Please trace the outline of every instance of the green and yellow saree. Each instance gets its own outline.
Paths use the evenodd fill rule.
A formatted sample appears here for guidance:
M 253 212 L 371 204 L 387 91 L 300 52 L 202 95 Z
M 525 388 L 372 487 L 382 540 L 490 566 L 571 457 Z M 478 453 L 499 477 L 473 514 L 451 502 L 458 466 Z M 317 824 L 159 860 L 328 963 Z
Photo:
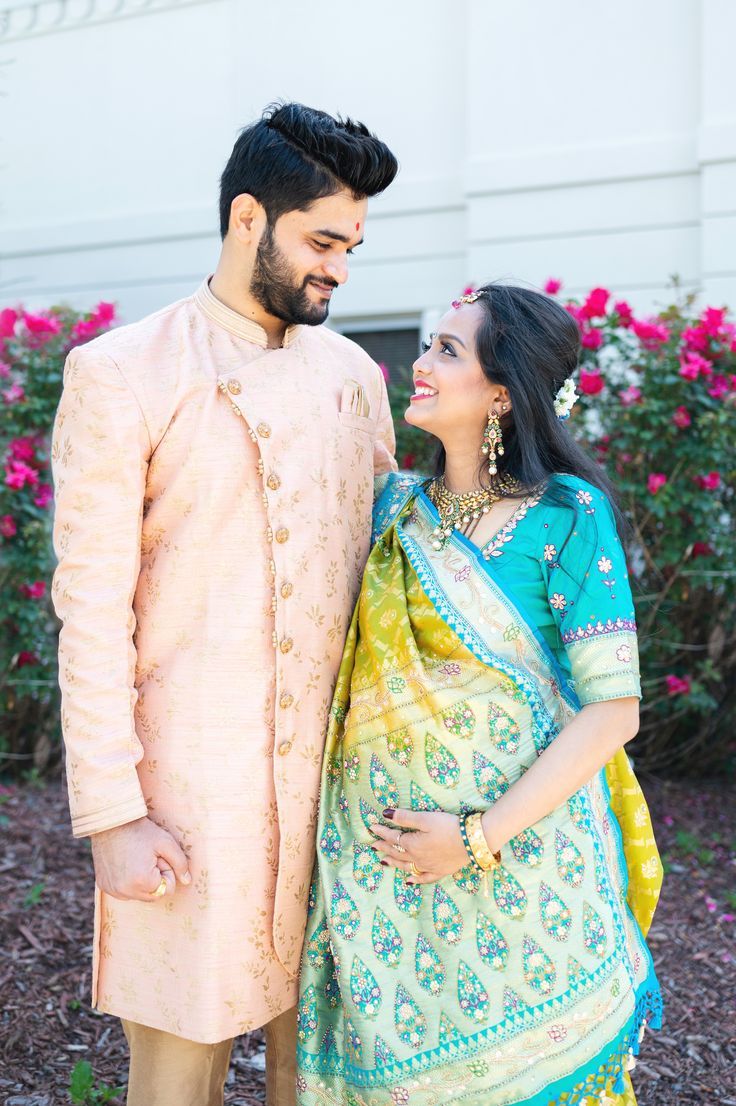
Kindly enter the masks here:
M 625 564 L 607 501 L 600 491 L 572 477 L 555 477 L 554 494 L 530 497 L 482 552 L 457 533 L 440 552 L 431 547 L 436 511 L 416 480 L 392 474 L 376 505 L 376 535 L 338 676 L 323 769 L 317 864 L 304 951 L 298 1017 L 298 1101 L 301 1106 L 514 1106 L 635 1101 L 626 1079 L 646 1024 L 660 1024 L 660 993 L 645 939 L 662 877 L 645 802 L 624 752 L 562 806 L 506 844 L 487 896 L 470 868 L 432 885 L 413 886 L 378 862 L 369 830 L 386 806 L 455 812 L 485 809 L 504 793 L 586 703 L 639 694 L 635 625 Z

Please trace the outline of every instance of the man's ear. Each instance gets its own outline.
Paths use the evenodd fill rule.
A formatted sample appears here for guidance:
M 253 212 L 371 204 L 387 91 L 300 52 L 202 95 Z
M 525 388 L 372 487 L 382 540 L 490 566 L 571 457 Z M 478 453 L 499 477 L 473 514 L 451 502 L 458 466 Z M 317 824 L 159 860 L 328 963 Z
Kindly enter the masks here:
M 259 241 L 266 222 L 265 210 L 256 198 L 247 192 L 235 197 L 232 202 L 230 212 L 229 233 L 244 244 L 251 244 L 255 241 Z

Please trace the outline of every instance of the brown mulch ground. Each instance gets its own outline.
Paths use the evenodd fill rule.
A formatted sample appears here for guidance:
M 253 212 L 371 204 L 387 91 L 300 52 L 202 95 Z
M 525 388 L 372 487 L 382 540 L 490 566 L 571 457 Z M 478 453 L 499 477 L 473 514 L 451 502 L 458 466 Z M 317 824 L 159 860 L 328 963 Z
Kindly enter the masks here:
M 62 786 L 55 782 L 41 788 L 28 785 L 0 790 L 0 1100 L 3 1106 L 61 1106 L 70 1102 L 67 1090 L 72 1066 L 81 1059 L 91 1062 L 98 1087 L 125 1083 L 125 1043 L 116 1019 L 91 1011 L 89 1004 L 92 879 L 88 845 L 72 840 Z M 665 1030 L 648 1038 L 635 1076 L 639 1106 L 736 1106 L 736 984 L 734 939 L 736 810 L 730 788 L 720 784 L 672 784 L 644 782 L 668 871 L 663 898 L 649 939 L 665 997 Z M 259 1034 L 237 1041 L 226 1098 L 227 1106 L 260 1106 L 263 1102 L 263 1047 Z

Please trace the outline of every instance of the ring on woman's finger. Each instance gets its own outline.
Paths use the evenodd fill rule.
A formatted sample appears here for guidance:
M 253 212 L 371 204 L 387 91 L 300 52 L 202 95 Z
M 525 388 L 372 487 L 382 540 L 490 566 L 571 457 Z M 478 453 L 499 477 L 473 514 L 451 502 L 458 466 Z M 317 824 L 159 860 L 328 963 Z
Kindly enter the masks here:
M 400 831 L 397 835 L 396 840 L 394 844 L 394 848 L 401 853 L 405 853 L 406 849 L 400 844 L 402 835 L 404 831 Z
M 412 875 L 418 877 L 424 874 L 423 871 L 418 868 L 416 864 L 412 861 L 410 865 L 410 870 Z
M 152 897 L 158 897 L 162 896 L 166 894 L 167 886 L 166 879 L 162 877 L 160 882 L 157 888 L 151 893 Z

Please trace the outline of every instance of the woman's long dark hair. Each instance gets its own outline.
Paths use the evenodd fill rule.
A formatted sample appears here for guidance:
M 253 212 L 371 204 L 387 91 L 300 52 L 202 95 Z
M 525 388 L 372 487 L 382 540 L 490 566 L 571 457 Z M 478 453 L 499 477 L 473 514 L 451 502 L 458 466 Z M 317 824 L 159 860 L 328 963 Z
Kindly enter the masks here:
M 563 473 L 579 477 L 602 490 L 610 498 L 620 535 L 626 532 L 626 524 L 617 503 L 615 491 L 605 472 L 573 439 L 566 422 L 559 419 L 554 411 L 554 398 L 558 390 L 577 368 L 581 349 L 580 334 L 577 323 L 561 305 L 543 293 L 520 286 L 491 282 L 478 288 L 477 306 L 484 312 L 475 337 L 476 353 L 487 380 L 507 388 L 513 410 L 500 418 L 503 435 L 504 454 L 498 458 L 498 472 L 514 476 L 526 490 L 546 486 L 554 473 Z M 559 502 L 575 507 L 574 496 L 553 481 L 547 494 Z M 442 447 L 437 458 L 436 474 L 444 473 L 445 455 Z

